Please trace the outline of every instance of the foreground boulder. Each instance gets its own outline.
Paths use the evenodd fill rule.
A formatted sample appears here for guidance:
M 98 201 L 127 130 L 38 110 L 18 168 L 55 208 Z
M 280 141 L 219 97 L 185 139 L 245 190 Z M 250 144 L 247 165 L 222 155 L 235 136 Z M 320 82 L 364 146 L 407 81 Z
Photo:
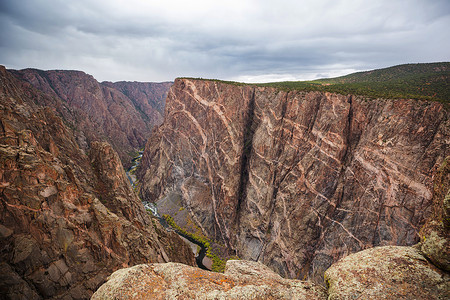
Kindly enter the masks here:
M 412 247 L 387 246 L 369 249 L 347 256 L 331 266 L 325 273 L 325 278 L 329 287 L 329 299 L 450 299 L 450 276 L 445 272 L 437 268 L 426 260 L 417 249 Z
M 144 264 L 116 271 L 110 276 L 108 281 L 99 288 L 92 297 L 93 300 L 108 299 L 331 299 L 335 300 L 344 299 L 450 299 L 450 275 L 427 261 L 416 247 L 386 246 L 366 250 L 347 256 L 331 266 L 325 273 L 328 290 L 309 281 L 304 281 L 284 279 L 261 263 L 241 260 L 231 260 L 227 262 L 224 274 L 211 272 L 177 263 L 153 264 Z
M 155 264 L 145 264 L 119 270 L 113 273 L 108 280 L 93 296 L 92 300 L 101 299 L 326 299 L 325 289 L 312 283 L 296 280 L 285 279 L 272 271 L 267 267 L 257 262 L 230 260 L 226 266 L 225 273 L 214 273 L 177 263 Z

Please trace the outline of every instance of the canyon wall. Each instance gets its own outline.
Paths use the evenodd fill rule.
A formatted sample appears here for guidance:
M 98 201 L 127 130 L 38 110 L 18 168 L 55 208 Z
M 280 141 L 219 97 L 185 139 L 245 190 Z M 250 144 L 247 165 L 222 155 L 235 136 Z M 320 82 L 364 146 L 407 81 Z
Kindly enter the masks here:
M 42 102 L 63 105 L 53 97 L 42 93 L 13 76 L 4 67 L 0 68 L 0 299 L 88 299 L 114 270 L 141 263 L 177 261 L 192 265 L 196 264 L 191 250 L 174 232 L 168 233 L 159 225 L 158 221 L 149 217 L 127 179 L 118 155 L 107 142 L 92 142 L 88 154 L 79 148 L 74 131 L 58 115 L 57 106 L 41 107 Z
M 60 70 L 44 71 L 33 69 L 9 70 L 13 75 L 24 81 L 22 85 L 30 84 L 49 96 L 47 102 L 41 100 L 37 104 L 41 106 L 49 106 L 55 109 L 69 127 L 73 128 L 78 146 L 87 151 L 91 142 L 96 141 L 108 141 L 119 154 L 123 164 L 128 166 L 130 159 L 130 153 L 144 146 L 151 133 L 153 126 L 161 124 L 165 97 L 172 82 L 157 83 L 119 82 L 115 83 L 107 82 L 99 83 L 92 76 L 79 71 L 70 71 Z
M 262 262 L 285 277 L 322 279 L 324 271 L 334 262 L 345 255 L 378 245 L 411 245 L 419 242 L 419 230 L 430 213 L 433 193 L 433 174 L 449 153 L 450 125 L 448 109 L 442 103 L 411 100 L 367 99 L 363 97 L 319 92 L 285 91 L 271 88 L 192 79 L 177 79 L 167 96 L 164 121 L 147 143 L 138 177 L 141 183 L 140 193 L 144 200 L 180 199 L 194 222 L 206 235 L 227 246 L 230 252 L 243 258 Z

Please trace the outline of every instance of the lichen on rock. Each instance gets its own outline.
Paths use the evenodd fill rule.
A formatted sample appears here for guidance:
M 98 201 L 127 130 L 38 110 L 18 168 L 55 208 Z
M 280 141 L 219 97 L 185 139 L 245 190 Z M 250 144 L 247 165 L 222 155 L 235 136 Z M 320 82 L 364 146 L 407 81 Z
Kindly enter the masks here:
M 139 265 L 129 268 L 116 271 L 110 276 L 108 281 L 98 289 L 92 298 L 93 300 L 108 299 L 300 299 L 326 299 L 325 289 L 312 283 L 303 281 L 285 279 L 260 263 L 248 261 L 229 260 L 224 273 L 211 272 L 177 263 L 155 264 Z
M 347 256 L 331 266 L 325 273 L 325 277 L 328 287 L 329 300 L 346 299 L 450 299 L 450 275 L 436 267 L 426 260 L 419 250 L 413 247 L 390 246 L 372 248 Z

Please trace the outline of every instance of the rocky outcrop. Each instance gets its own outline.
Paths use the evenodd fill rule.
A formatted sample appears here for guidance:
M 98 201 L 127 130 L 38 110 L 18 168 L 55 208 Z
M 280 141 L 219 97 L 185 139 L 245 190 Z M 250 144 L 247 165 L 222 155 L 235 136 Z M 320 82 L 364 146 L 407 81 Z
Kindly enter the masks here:
M 44 71 L 33 69 L 26 69 L 18 71 L 12 70 L 8 71 L 24 81 L 21 85 L 30 84 L 49 96 L 39 98 L 38 106 L 49 106 L 55 109 L 69 127 L 73 128 L 78 145 L 84 150 L 88 150 L 90 143 L 94 141 L 108 141 L 118 153 L 124 164 L 128 166 L 130 159 L 130 153 L 144 146 L 154 125 L 159 125 L 162 121 L 162 114 L 165 96 L 171 83 L 148 83 L 126 82 L 113 83 L 109 82 L 99 83 L 92 76 L 79 71 L 64 71 L 60 70 Z
M 227 246 L 230 252 L 243 258 L 262 262 L 287 278 L 312 278 L 321 282 L 324 271 L 334 262 L 346 255 L 378 245 L 413 245 L 419 241 L 419 230 L 431 212 L 433 189 L 433 175 L 448 153 L 450 134 L 449 110 L 441 103 L 410 100 L 368 99 L 358 96 L 314 92 L 284 91 L 272 88 L 190 79 L 177 79 L 169 92 L 166 103 L 165 120 L 148 142 L 145 150 L 139 175 L 141 182 L 141 196 L 148 201 L 169 200 L 181 202 L 197 227 L 206 235 Z
M 326 299 L 325 289 L 321 287 L 305 281 L 291 280 L 284 279 L 260 263 L 256 262 L 229 260 L 224 273 L 214 273 L 176 263 L 140 265 L 117 271 L 110 276 L 109 280 L 96 291 L 92 298 L 93 300 L 108 299 L 312 299 Z
M 331 266 L 325 273 L 327 289 L 307 281 L 292 280 L 284 279 L 261 263 L 241 260 L 228 260 L 224 274 L 214 273 L 175 263 L 139 265 L 117 271 L 110 276 L 107 282 L 97 290 L 91 299 L 256 299 L 331 299 L 335 300 L 346 299 L 448 299 L 450 295 L 450 276 L 427 261 L 415 247 L 385 246 L 366 250 L 347 256 Z
M 176 261 L 194 265 L 194 259 L 190 249 L 175 233 L 168 233 L 154 220 L 149 218 L 124 175 L 122 164 L 111 146 L 105 143 L 93 143 L 88 157 L 79 147 L 73 132 L 55 113 L 56 108 L 41 107 L 42 101 L 53 101 L 48 97 L 29 86 L 24 88 L 23 83 L 0 67 L 0 273 L 0 296 L 7 299 L 40 299 L 44 298 L 73 299 L 87 299 L 104 282 L 107 276 L 117 269 L 143 263 Z
M 149 225 L 149 219 L 143 205 L 134 192 L 127 178 L 122 165 L 118 163 L 120 160 L 117 154 L 107 142 L 92 142 L 91 147 L 90 156 L 96 180 L 95 185 L 96 189 L 101 196 L 104 204 L 114 213 L 119 216 L 124 217 L 129 220 L 136 220 L 145 225 Z
M 427 258 L 431 260 L 436 265 L 450 273 L 450 157 L 447 157 L 443 164 L 440 167 L 434 178 L 434 191 L 432 211 L 432 215 L 421 230 L 421 250 Z
M 365 250 L 348 256 L 331 266 L 325 273 L 328 289 L 329 299 L 420 299 L 448 299 L 450 295 L 450 275 L 434 266 L 425 259 L 418 250 L 412 247 L 386 246 Z

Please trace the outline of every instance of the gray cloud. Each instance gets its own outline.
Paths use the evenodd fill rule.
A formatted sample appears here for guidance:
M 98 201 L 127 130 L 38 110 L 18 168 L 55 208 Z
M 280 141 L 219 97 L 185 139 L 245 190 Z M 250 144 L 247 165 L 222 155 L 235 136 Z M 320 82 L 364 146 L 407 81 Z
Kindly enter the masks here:
M 203 0 L 182 1 L 178 0 L 155 1 L 143 0 L 54 1 L 48 0 L 2 0 L 0 6 L 0 63 L 12 68 L 34 67 L 44 69 L 79 69 L 91 74 L 99 80 L 127 80 L 156 81 L 171 80 L 179 76 L 188 76 L 250 81 L 293 80 L 342 75 L 349 72 L 412 62 L 449 61 L 450 2 L 443 0 L 386 0 L 374 1 L 350 0 L 334 1 L 326 0 L 306 1 L 282 0 L 276 1 L 232 0 L 221 3 Z

